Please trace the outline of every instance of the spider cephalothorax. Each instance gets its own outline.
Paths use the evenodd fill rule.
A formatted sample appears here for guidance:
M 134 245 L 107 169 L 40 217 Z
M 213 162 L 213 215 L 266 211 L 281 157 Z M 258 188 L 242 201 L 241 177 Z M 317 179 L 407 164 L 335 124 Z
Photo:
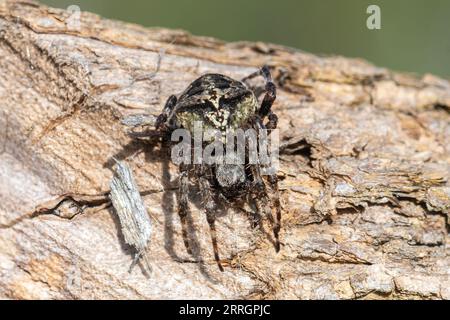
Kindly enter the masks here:
M 189 130 L 193 130 L 195 121 L 199 121 L 203 122 L 204 130 L 215 129 L 222 131 L 239 128 L 256 112 L 257 106 L 257 101 L 255 95 L 243 83 L 219 74 L 206 74 L 194 81 L 180 96 L 178 101 L 175 96 L 170 97 L 164 111 L 158 119 L 158 127 L 164 123 L 170 126 L 181 127 Z
M 276 97 L 276 88 L 272 80 L 268 67 L 263 67 L 257 72 L 239 81 L 220 74 L 205 74 L 190 84 L 184 92 L 178 98 L 173 95 L 169 97 L 162 112 L 158 117 L 155 124 L 156 130 L 152 130 L 151 135 L 164 136 L 163 141 L 169 141 L 168 136 L 176 129 L 185 129 L 193 134 L 195 122 L 201 122 L 204 130 L 214 130 L 224 134 L 231 130 L 251 128 L 257 130 L 265 129 L 272 130 L 276 128 L 277 122 L 277 116 L 271 111 L 271 107 Z M 249 201 L 257 211 L 257 215 L 267 215 L 272 224 L 275 240 L 275 247 L 278 252 L 280 246 L 278 236 L 280 225 L 281 211 L 278 190 L 277 176 L 274 172 L 265 179 L 261 175 L 261 163 L 248 163 L 248 155 L 244 155 L 245 163 L 194 164 L 184 163 L 180 165 L 178 204 L 178 212 L 181 220 L 183 237 L 187 251 L 191 253 L 187 231 L 186 220 L 189 208 L 188 203 L 189 183 L 191 179 L 196 180 L 201 192 L 208 223 L 210 227 L 215 259 L 219 267 L 223 271 L 218 251 L 215 227 L 215 221 L 218 201 L 223 200 L 228 204 L 237 199 Z M 261 74 L 266 80 L 264 97 L 259 105 L 257 97 L 247 81 Z M 268 121 L 264 122 L 267 117 Z

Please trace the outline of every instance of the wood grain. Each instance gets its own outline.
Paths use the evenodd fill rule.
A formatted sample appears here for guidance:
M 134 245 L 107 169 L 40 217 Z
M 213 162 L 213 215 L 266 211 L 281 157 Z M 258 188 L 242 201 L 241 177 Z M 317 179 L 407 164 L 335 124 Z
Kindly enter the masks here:
M 27 1 L 1 1 L 0 7 L 0 147 L 0 257 L 0 297 L 22 299 L 161 299 L 166 298 L 375 299 L 450 299 L 449 265 L 450 157 L 450 82 L 431 75 L 417 76 L 395 73 L 360 60 L 333 56 L 321 57 L 276 45 L 250 42 L 226 43 L 210 38 L 193 36 L 184 31 L 150 28 L 103 19 L 91 13 L 82 12 L 80 30 L 72 30 L 67 26 L 68 12 Z M 283 148 L 280 172 L 283 211 L 281 235 L 282 249 L 277 255 L 270 240 L 270 228 L 265 220 L 265 232 L 251 228 L 248 216 L 232 210 L 219 214 L 217 225 L 221 256 L 226 259 L 224 274 L 219 272 L 212 256 L 207 222 L 194 190 L 189 221 L 190 237 L 195 249 L 192 256 L 186 254 L 176 209 L 177 170 L 165 153 L 129 138 L 120 120 L 127 115 L 146 112 L 157 115 L 169 94 L 179 94 L 193 79 L 206 72 L 222 73 L 235 78 L 242 78 L 264 64 L 271 66 L 279 90 L 274 108 L 280 119 L 279 127 Z M 126 160 L 135 175 L 154 226 L 147 253 L 154 272 L 148 278 L 141 267 L 128 272 L 134 253 L 124 242 L 117 218 L 108 204 L 107 195 L 114 165 L 113 157 Z M 158 72 L 154 75 L 160 51 L 164 52 Z

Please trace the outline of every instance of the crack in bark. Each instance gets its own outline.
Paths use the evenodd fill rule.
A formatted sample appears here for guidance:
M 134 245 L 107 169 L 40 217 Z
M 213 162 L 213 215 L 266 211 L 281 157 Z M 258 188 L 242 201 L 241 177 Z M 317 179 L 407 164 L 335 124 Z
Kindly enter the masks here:
M 72 218 L 81 213 L 75 214 L 69 218 L 59 215 L 55 211 L 66 201 L 70 201 L 79 207 L 85 206 L 90 207 L 95 207 L 106 204 L 110 201 L 107 194 L 91 195 L 85 195 L 68 193 L 51 200 L 39 205 L 32 211 L 23 215 L 16 219 L 6 224 L 0 225 L 0 229 L 6 229 L 11 228 L 23 221 L 29 219 L 33 219 L 40 216 L 49 214 L 57 216 L 64 219 L 71 220 Z
M 66 220 L 72 220 L 74 217 L 84 213 L 87 208 L 99 208 L 99 210 L 109 207 L 111 204 L 109 197 L 109 191 L 93 195 L 69 193 L 64 194 L 37 206 L 34 210 L 23 215 L 6 224 L 0 224 L 0 229 L 8 229 L 13 227 L 19 223 L 23 222 L 24 220 L 33 219 L 43 215 L 53 215 Z M 63 215 L 58 212 L 58 209 L 67 201 L 78 207 L 78 211 L 72 215 L 68 216 Z M 171 190 L 147 190 L 140 193 L 144 197 L 151 194 L 160 193 Z M 177 188 L 173 188 L 175 191 Z

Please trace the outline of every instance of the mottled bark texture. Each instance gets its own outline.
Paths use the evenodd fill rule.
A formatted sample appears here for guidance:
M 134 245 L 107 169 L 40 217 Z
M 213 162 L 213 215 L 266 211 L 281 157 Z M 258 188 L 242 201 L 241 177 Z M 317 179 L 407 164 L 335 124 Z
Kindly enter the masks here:
M 0 7 L 0 298 L 237 298 L 312 299 L 393 298 L 450 299 L 448 234 L 450 197 L 450 82 L 431 75 L 419 77 L 392 72 L 357 59 L 338 57 L 320 57 L 277 45 L 245 42 L 225 43 L 215 39 L 193 36 L 183 31 L 149 28 L 104 19 L 83 11 L 79 30 L 68 24 L 69 12 L 26 1 L 3 1 Z M 271 65 L 279 95 L 273 107 L 279 117 L 280 138 L 283 144 L 279 174 L 283 210 L 280 253 L 274 251 L 269 223 L 264 220 L 264 230 L 252 229 L 250 218 L 238 210 L 220 213 L 217 222 L 220 249 L 226 272 L 221 273 L 214 262 L 206 217 L 193 190 L 188 234 L 194 248 L 191 256 L 186 253 L 176 208 L 177 170 L 166 153 L 130 139 L 120 121 L 125 116 L 146 111 L 157 116 L 169 94 L 178 94 L 195 78 L 206 72 L 217 72 L 241 79 L 263 64 Z M 148 253 L 153 272 L 147 277 L 141 265 L 128 272 L 135 252 L 125 244 L 118 220 L 109 203 L 108 192 L 115 162 L 112 157 L 127 161 L 134 173 L 153 224 Z M 160 52 L 162 57 L 159 71 L 155 74 Z

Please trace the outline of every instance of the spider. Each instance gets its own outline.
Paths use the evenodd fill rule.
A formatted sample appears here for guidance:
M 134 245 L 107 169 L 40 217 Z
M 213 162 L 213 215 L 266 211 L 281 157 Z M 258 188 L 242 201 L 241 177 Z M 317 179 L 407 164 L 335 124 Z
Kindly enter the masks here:
M 265 129 L 272 130 L 277 127 L 278 118 L 271 110 L 272 105 L 276 98 L 276 87 L 273 81 L 268 67 L 264 65 L 261 69 L 239 81 L 221 74 L 206 74 L 193 81 L 179 97 L 172 95 L 168 98 L 162 112 L 156 119 L 153 129 L 134 135 L 142 137 L 163 137 L 162 141 L 170 142 L 170 136 L 175 129 L 183 128 L 192 132 L 195 121 L 201 121 L 206 127 L 215 129 L 221 132 L 242 128 Z M 215 223 L 219 202 L 231 203 L 240 200 L 246 201 L 256 209 L 257 216 L 267 216 L 272 226 L 276 252 L 280 250 L 279 236 L 281 215 L 281 210 L 276 173 L 268 175 L 265 180 L 261 174 L 261 164 L 246 164 L 179 164 L 178 214 L 181 222 L 183 242 L 188 253 L 192 255 L 187 230 L 187 217 L 189 210 L 189 202 L 188 198 L 190 181 L 195 180 L 200 190 L 207 221 L 209 225 L 214 257 L 220 271 L 224 271 L 219 254 Z M 260 106 L 254 89 L 250 86 L 248 81 L 260 75 L 265 79 L 264 95 Z

